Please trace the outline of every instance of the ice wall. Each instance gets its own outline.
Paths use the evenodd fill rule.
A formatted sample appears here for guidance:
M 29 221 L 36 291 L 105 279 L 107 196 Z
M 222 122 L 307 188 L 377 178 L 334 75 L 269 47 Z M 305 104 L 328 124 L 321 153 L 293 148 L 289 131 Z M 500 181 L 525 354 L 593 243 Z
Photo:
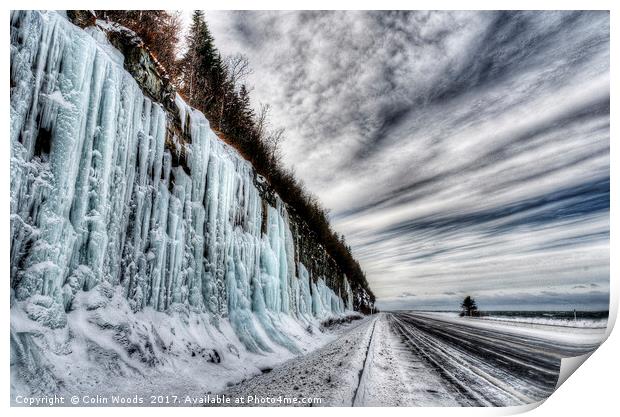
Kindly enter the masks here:
M 256 185 L 257 178 L 252 166 L 233 149 L 217 138 L 202 114 L 189 108 L 178 96 L 176 102 L 185 132 L 192 142 L 179 140 L 171 126 L 171 116 L 162 106 L 146 97 L 132 76 L 123 69 L 123 55 L 113 48 L 99 29 L 81 30 L 57 12 L 16 11 L 11 13 L 11 272 L 12 304 L 36 297 L 51 326 L 61 326 L 77 295 L 103 284 L 120 288 L 134 313 L 149 308 L 159 311 L 172 311 L 180 307 L 209 314 L 216 326 L 219 320 L 229 320 L 239 339 L 251 351 L 270 350 L 263 336 L 294 351 L 295 345 L 279 326 L 279 315 L 289 315 L 302 322 L 351 310 L 353 295 L 346 278 L 338 294 L 326 285 L 324 277 L 315 276 L 299 261 L 286 207 L 278 197 L 274 205 L 267 204 Z M 187 163 L 178 163 L 181 152 Z

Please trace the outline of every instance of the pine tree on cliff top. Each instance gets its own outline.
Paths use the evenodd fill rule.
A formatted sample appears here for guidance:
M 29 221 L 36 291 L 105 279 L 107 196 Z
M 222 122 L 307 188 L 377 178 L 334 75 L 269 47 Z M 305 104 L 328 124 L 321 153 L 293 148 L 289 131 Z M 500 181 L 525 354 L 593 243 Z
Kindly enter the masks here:
M 207 112 L 214 99 L 213 73 L 219 72 L 213 68 L 221 65 L 221 61 L 218 53 L 214 45 L 214 39 L 210 32 L 206 23 L 203 10 L 195 10 L 192 17 L 192 21 L 187 38 L 187 50 L 181 61 L 183 76 L 183 93 L 186 97 L 190 105 Z

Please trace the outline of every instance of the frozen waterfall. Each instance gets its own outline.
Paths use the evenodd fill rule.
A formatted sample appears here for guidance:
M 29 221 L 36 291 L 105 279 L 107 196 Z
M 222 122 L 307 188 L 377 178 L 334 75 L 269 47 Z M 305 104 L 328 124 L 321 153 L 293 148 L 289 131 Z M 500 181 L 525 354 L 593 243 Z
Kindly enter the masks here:
M 214 324 L 227 319 L 238 337 L 249 351 L 269 351 L 267 340 L 295 351 L 295 343 L 279 326 L 279 317 L 285 315 L 304 322 L 352 309 L 353 294 L 343 275 L 342 291 L 329 288 L 324 277 L 312 275 L 311 266 L 300 263 L 286 205 L 276 196 L 275 204 L 269 204 L 260 193 L 254 168 L 233 149 L 217 138 L 203 114 L 189 108 L 178 96 L 176 101 L 184 132 L 192 142 L 181 140 L 171 127 L 171 117 L 161 105 L 146 97 L 133 77 L 123 69 L 123 56 L 107 42 L 106 35 L 94 26 L 83 31 L 56 12 L 13 11 L 11 15 L 11 255 L 12 304 L 37 299 L 37 318 L 50 327 L 62 327 L 79 294 L 103 286 L 120 291 L 134 313 L 150 309 L 162 311 L 190 310 L 210 316 Z M 184 154 L 186 163 L 179 163 L 180 155 Z

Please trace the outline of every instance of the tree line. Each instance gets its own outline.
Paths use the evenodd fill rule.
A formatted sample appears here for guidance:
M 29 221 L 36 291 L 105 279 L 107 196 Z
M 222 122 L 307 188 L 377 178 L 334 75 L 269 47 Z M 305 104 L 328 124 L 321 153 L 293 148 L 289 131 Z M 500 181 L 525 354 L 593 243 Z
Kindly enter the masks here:
M 240 54 L 223 57 L 215 45 L 215 41 L 207 24 L 203 10 L 193 11 L 191 23 L 185 41 L 185 50 L 179 55 L 178 50 L 181 39 L 182 19 L 179 13 L 159 10 L 133 11 L 102 10 L 96 11 L 97 15 L 131 29 L 139 36 L 189 105 L 203 112 L 218 135 L 237 150 L 252 163 L 258 173 L 266 178 L 277 193 L 294 211 L 306 221 L 312 231 L 341 269 L 350 279 L 368 289 L 367 280 L 359 264 L 352 256 L 350 247 L 346 243 L 343 236 L 339 236 L 330 226 L 326 211 L 315 196 L 308 192 L 292 171 L 282 166 L 280 146 L 285 136 L 284 128 L 271 129 L 269 122 L 269 105 L 263 104 L 256 110 L 252 107 L 248 87 L 244 82 L 252 70 L 246 57 Z

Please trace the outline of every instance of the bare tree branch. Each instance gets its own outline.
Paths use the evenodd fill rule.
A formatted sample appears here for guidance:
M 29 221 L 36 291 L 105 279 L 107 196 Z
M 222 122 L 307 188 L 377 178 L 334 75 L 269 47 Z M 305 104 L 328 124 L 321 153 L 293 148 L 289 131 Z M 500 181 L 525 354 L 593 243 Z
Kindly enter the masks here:
M 239 82 L 246 78 L 247 76 L 251 74 L 253 70 L 251 69 L 248 58 L 242 54 L 234 54 L 236 55 L 226 56 L 225 64 L 230 82 L 234 85 L 239 85 Z
M 269 104 L 264 103 L 260 103 L 260 107 L 257 115 L 256 122 L 256 131 L 259 138 L 264 138 L 267 128 L 268 120 L 268 116 L 271 108 Z
M 281 143 L 282 143 L 285 137 L 284 135 L 285 129 L 283 128 L 279 128 L 269 132 L 266 141 L 270 151 L 270 155 L 271 159 L 274 164 L 278 162 L 280 158 Z

